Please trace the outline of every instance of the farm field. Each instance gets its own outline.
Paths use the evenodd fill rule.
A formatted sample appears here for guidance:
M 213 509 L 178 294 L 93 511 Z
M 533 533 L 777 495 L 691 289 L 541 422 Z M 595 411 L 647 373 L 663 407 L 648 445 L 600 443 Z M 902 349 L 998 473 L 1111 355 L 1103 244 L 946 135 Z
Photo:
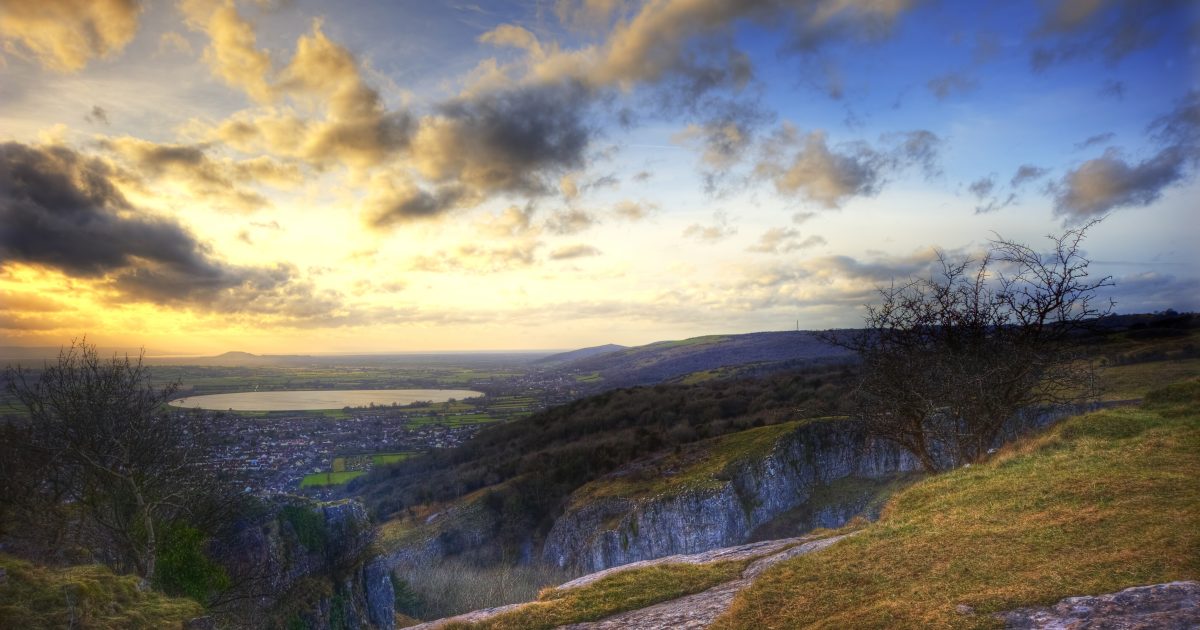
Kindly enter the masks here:
M 313 473 L 305 476 L 302 480 L 300 486 L 301 488 L 314 487 L 319 487 L 344 484 L 356 478 L 365 474 L 365 471 L 348 471 L 346 472 L 331 472 Z

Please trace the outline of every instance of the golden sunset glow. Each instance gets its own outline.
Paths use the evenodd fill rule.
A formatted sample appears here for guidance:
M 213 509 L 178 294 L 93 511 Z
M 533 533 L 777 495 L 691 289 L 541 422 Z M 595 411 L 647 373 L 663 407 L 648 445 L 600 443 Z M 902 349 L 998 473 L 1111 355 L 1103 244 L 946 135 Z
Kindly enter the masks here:
M 499 3 L 457 6 L 419 2 L 338 5 L 314 2 L 1 0 L 0 10 L 0 345 L 56 346 L 83 334 L 99 344 L 177 353 L 379 351 L 564 348 L 611 342 L 633 344 L 705 334 L 854 325 L 875 286 L 927 271 L 937 249 L 962 256 L 977 252 L 996 234 L 1030 242 L 1065 225 L 1107 215 L 1087 244 L 1098 271 L 1115 276 L 1118 311 L 1196 308 L 1200 288 L 1193 228 L 1196 218 L 1198 53 L 1190 32 L 1163 26 L 1160 38 L 1097 54 L 1078 52 L 1077 41 L 1119 36 L 1099 5 L 1067 16 L 1024 4 L 997 30 L 976 30 L 970 12 L 913 1 L 748 3 L 713 0 Z

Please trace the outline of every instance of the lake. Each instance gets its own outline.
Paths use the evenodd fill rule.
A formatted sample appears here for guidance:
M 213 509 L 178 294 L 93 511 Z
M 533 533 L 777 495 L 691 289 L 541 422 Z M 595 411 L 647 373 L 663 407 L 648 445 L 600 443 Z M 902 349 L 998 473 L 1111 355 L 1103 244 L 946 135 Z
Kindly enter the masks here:
M 263 411 L 291 411 L 340 409 L 347 406 L 389 405 L 396 403 L 403 405 L 420 401 L 443 402 L 453 399 L 460 400 L 485 395 L 479 391 L 448 389 L 396 389 L 392 390 L 311 390 L 248 392 L 191 396 L 174 400 L 169 403 L 173 406 L 214 410 Z

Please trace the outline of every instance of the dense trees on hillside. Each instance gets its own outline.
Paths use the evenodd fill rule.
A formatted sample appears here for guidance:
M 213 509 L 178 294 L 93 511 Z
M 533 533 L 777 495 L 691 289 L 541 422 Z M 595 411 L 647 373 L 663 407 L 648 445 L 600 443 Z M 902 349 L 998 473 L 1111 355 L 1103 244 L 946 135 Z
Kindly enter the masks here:
M 485 504 L 501 515 L 510 543 L 547 530 L 572 490 L 639 457 L 731 432 L 789 420 L 839 412 L 852 369 L 845 366 L 820 368 L 755 380 L 719 381 L 695 385 L 662 385 L 611 391 L 543 412 L 522 421 L 487 427 L 464 445 L 383 468 L 350 484 L 349 493 L 361 493 L 378 516 L 388 518 L 419 504 L 452 500 L 481 488 L 492 487 Z
M 1111 304 L 1097 304 L 1097 291 L 1112 284 L 1110 277 L 1091 277 L 1081 246 L 1089 225 L 1052 237 L 1048 254 L 1010 240 L 995 240 L 981 260 L 953 262 L 941 256 L 939 274 L 880 289 L 880 302 L 868 306 L 864 330 L 829 336 L 832 341 L 856 351 L 863 363 L 853 396 L 855 411 L 874 435 L 890 440 L 912 452 L 929 471 L 974 461 L 992 447 L 1004 427 L 1017 411 L 1036 405 L 1065 403 L 1091 396 L 1095 385 L 1090 363 L 1081 359 L 1071 338 L 1111 310 Z

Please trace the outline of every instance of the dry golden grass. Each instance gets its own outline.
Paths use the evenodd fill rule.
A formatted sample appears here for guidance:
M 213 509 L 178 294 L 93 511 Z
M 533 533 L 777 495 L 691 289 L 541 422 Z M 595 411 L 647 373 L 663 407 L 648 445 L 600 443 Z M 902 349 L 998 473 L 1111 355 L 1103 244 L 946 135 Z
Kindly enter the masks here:
M 716 628 L 989 628 L 998 624 L 989 614 L 1021 606 L 1048 604 L 1068 596 L 1112 592 L 1128 586 L 1200 578 L 1200 382 L 1196 379 L 1148 396 L 1144 407 L 1114 409 L 1072 418 L 1044 435 L 1013 445 L 986 463 L 954 471 L 917 484 L 893 497 L 880 521 L 822 553 L 801 557 L 772 568 L 738 596 Z M 973 607 L 975 614 L 956 613 L 959 603 Z

